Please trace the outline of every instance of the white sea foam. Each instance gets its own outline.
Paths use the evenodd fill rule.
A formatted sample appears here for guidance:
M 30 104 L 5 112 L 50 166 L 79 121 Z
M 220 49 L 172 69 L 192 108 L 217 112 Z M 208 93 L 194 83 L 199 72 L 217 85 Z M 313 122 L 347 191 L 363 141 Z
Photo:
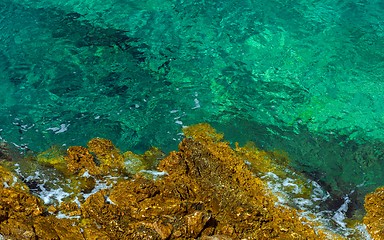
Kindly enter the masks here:
M 84 194 L 83 195 L 83 196 L 85 200 L 90 196 L 101 190 L 108 189 L 109 189 L 117 182 L 117 178 L 113 177 L 110 177 L 110 179 L 113 179 L 111 183 L 112 184 L 108 184 L 104 181 L 98 180 L 96 180 L 95 186 L 90 193 Z
M 60 219 L 78 219 L 81 217 L 77 215 L 72 216 L 64 213 L 62 213 L 61 211 L 57 213 L 56 217 Z
M 70 196 L 70 193 L 66 192 L 61 188 L 51 189 L 47 189 L 43 184 L 39 184 L 38 186 L 40 189 L 39 193 L 38 191 L 38 195 L 44 202 L 44 204 L 52 204 L 56 202 L 57 200 L 58 204 L 61 204 L 66 197 Z
M 111 205 L 116 205 L 109 197 L 108 195 L 106 199 L 105 198 L 106 203 L 113 204 Z
M 26 183 L 35 183 L 36 189 L 31 189 L 33 194 L 37 196 L 44 201 L 44 204 L 59 204 L 63 202 L 65 198 L 69 197 L 71 194 L 65 191 L 60 185 L 60 179 L 56 178 L 52 178 L 55 173 L 53 172 L 44 172 L 40 170 L 34 171 L 32 175 L 26 176 L 22 171 L 18 162 L 15 166 L 15 172 L 22 178 L 23 178 Z M 47 176 L 51 174 L 53 176 Z
M 289 187 L 291 189 L 292 193 L 297 194 L 299 194 L 301 191 L 301 187 L 295 183 L 294 184 L 295 179 L 294 181 L 293 179 L 288 177 L 284 179 L 282 183 L 282 186 L 287 187 Z
M 299 186 L 295 180 L 295 176 L 300 177 L 286 168 L 287 175 L 292 177 L 281 178 L 274 173 L 270 172 L 265 173 L 261 178 L 267 183 L 267 187 L 271 190 L 278 200 L 277 205 L 292 206 L 300 210 L 299 215 L 309 220 L 320 222 L 322 225 L 318 226 L 319 229 L 327 229 L 333 232 L 338 232 L 346 237 L 359 235 L 363 239 L 371 239 L 364 225 L 361 224 L 354 228 L 349 228 L 345 221 L 347 217 L 346 215 L 350 201 L 349 194 L 344 197 L 344 201 L 337 210 L 333 212 L 328 210 L 321 209 L 320 204 L 331 197 L 329 193 L 322 188 L 317 182 L 307 179 L 307 190 L 310 189 L 310 193 L 308 197 L 300 197 L 304 194 L 300 194 L 305 190 L 302 184 L 302 176 Z
M 201 107 L 199 100 L 196 98 L 194 100 L 194 105 L 196 106 L 192 107 L 192 109 L 196 109 Z
M 152 175 L 154 179 L 158 179 L 156 178 L 164 176 L 168 175 L 168 173 L 164 171 L 159 172 L 161 171 L 149 170 L 140 170 L 141 173 L 146 173 Z
M 347 228 L 345 221 L 346 217 L 346 213 L 348 210 L 348 205 L 351 201 L 347 194 L 343 199 L 344 199 L 344 201 L 342 205 L 338 208 L 332 217 L 333 220 L 342 228 Z
M 78 198 L 78 196 L 76 196 L 74 200 L 74 202 L 79 206 L 77 207 L 81 207 L 81 203 Z
M 45 130 L 50 130 L 54 132 L 56 134 L 62 133 L 67 131 L 70 124 L 60 124 L 60 127 L 54 127 L 48 128 Z
M 361 224 L 360 224 L 355 227 L 355 228 L 365 240 L 372 240 L 372 238 L 368 232 L 366 226 L 367 225 Z
M 83 177 L 87 178 L 91 177 L 91 176 L 88 171 L 88 170 L 84 172 L 82 176 Z

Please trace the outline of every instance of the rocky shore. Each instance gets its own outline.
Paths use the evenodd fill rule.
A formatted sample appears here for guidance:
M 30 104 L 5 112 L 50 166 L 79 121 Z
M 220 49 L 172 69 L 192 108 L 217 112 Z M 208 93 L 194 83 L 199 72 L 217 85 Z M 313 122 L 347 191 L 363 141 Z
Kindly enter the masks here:
M 206 124 L 199 124 L 184 129 L 185 137 L 179 145 L 179 149 L 166 156 L 158 148 L 152 148 L 140 156 L 131 152 L 121 153 L 109 140 L 98 138 L 92 139 L 88 144 L 87 148 L 79 146 L 69 147 L 66 152 L 56 148 L 29 157 L 15 163 L 12 155 L 4 143 L 1 148 L 0 187 L 0 233 L 3 239 L 207 239 L 344 239 L 343 236 L 321 227 L 321 223 L 300 216 L 298 210 L 277 203 L 277 198 L 268 188 L 265 182 L 258 177 L 258 172 L 274 171 L 277 175 L 280 170 L 274 164 L 284 164 L 285 156 L 246 147 L 232 147 L 213 128 Z M 34 166 L 38 165 L 55 172 L 57 178 L 64 179 L 60 188 L 68 194 L 59 201 L 50 201 L 39 198 L 35 193 L 39 191 L 36 183 L 18 173 L 22 162 L 26 165 Z M 384 239 L 383 225 L 384 207 L 384 188 L 366 196 L 366 206 L 367 213 L 364 222 L 373 239 Z M 45 183 L 47 190 L 52 180 Z M 35 167 L 29 171 L 37 171 Z

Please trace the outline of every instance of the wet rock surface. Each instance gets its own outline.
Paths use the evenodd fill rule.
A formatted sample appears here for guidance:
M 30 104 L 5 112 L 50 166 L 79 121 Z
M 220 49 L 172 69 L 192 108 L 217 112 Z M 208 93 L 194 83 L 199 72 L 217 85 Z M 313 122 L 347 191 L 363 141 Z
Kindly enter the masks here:
M 366 225 L 369 232 L 374 239 L 384 239 L 384 187 L 383 187 L 376 189 L 376 191 L 372 193 L 367 195 L 365 199 L 365 208 L 367 212 L 366 216 L 364 218 L 364 222 Z
M 142 155 L 136 155 L 130 152 L 122 153 L 108 140 L 96 138 L 90 141 L 87 147 L 70 147 L 64 155 L 42 160 L 66 175 L 71 182 L 69 185 L 78 197 L 69 197 L 59 204 L 43 204 L 42 200 L 30 193 L 28 187 L 23 185 L 16 175 L 6 168 L 0 167 L 0 178 L 4 184 L 0 184 L 0 232 L 5 239 L 197 239 L 214 240 L 241 239 L 327 239 L 330 235 L 314 226 L 320 224 L 311 222 L 299 216 L 297 210 L 276 204 L 276 198 L 243 160 L 246 155 L 251 162 L 251 157 L 244 148 L 232 149 L 228 143 L 208 125 L 201 124 L 185 129 L 186 138 L 179 144 L 179 151 L 171 153 L 160 161 L 157 167 L 158 171 L 167 172 L 165 176 L 155 180 L 139 170 L 146 169 L 153 172 L 153 167 L 162 155 L 161 151 L 154 148 Z M 259 169 L 270 168 L 271 164 L 264 151 L 252 154 L 252 161 L 259 161 Z M 371 225 L 371 220 L 376 218 L 377 211 L 365 219 L 370 230 L 383 225 Z M 132 174 L 133 170 L 125 165 L 133 159 L 142 163 L 137 165 L 137 172 Z M 109 188 L 97 189 L 96 184 L 104 179 L 108 184 Z M 368 212 L 373 203 L 369 200 L 377 197 L 373 195 L 367 197 Z M 343 238 L 334 233 L 332 239 Z M 79 198 L 81 193 L 87 197 Z M 379 231 L 377 236 L 383 233 Z

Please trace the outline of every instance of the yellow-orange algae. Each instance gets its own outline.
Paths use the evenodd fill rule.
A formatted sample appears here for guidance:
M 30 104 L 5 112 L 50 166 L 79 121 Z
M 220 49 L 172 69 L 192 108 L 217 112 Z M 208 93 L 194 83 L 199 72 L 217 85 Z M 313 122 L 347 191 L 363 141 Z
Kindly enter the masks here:
M 67 169 L 66 162 L 64 156 L 64 151 L 60 148 L 57 146 L 53 146 L 47 150 L 39 154 L 38 154 L 36 158 L 38 163 L 52 167 L 53 167 L 62 172 L 65 172 Z

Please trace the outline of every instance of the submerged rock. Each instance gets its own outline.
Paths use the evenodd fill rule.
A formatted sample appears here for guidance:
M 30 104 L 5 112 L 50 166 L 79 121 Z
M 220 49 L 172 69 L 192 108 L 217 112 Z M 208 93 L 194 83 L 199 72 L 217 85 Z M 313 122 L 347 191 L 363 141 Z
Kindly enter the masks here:
M 266 184 L 258 176 L 257 172 L 274 169 L 274 165 L 271 161 L 271 155 L 266 152 L 240 148 L 232 149 L 228 143 L 207 124 L 200 124 L 185 129 L 186 138 L 181 141 L 178 152 L 172 152 L 158 163 L 158 170 L 168 174 L 156 180 L 139 171 L 144 170 L 153 170 L 154 166 L 163 156 L 160 150 L 154 148 L 140 156 L 130 152 L 122 153 L 108 140 L 98 138 L 90 141 L 87 147 L 70 147 L 65 156 L 49 155 L 39 155 L 40 162 L 48 165 L 67 176 L 73 196 L 56 205 L 44 205 L 40 199 L 30 193 L 28 187 L 10 182 L 20 182 L 14 174 L 4 168 L 0 168 L 0 178 L 4 184 L 0 184 L 0 232 L 5 238 L 18 239 L 176 239 L 331 239 L 343 238 L 340 235 L 316 228 L 321 223 L 311 222 L 299 216 L 297 210 L 277 204 L 275 196 L 266 188 Z M 97 182 L 108 183 L 109 188 L 97 188 Z M 129 158 L 134 158 L 136 168 L 126 167 L 133 160 Z M 367 215 L 366 221 L 368 226 L 373 218 Z M 245 158 L 253 163 L 253 168 L 246 164 Z M 274 156 L 282 161 L 286 161 L 285 156 Z M 54 156 L 54 161 L 46 156 Z

